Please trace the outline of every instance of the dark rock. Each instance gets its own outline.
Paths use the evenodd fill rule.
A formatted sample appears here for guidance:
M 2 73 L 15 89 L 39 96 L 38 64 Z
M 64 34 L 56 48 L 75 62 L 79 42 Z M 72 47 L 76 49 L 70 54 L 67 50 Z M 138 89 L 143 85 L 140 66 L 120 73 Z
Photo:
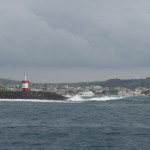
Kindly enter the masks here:
M 45 100 L 43 99 L 48 100 L 66 100 L 67 98 L 61 95 L 55 94 L 57 93 L 45 92 L 13 92 L 9 91 L 11 92 L 0 92 L 0 99 L 36 99 Z

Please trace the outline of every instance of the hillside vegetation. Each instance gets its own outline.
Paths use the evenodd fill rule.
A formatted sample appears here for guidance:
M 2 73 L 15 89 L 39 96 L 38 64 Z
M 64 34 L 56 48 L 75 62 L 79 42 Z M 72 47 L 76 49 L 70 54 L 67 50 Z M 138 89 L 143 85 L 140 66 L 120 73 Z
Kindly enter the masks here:
M 20 81 L 18 81 L 7 79 L 0 78 L 0 84 L 6 85 L 15 84 L 20 84 Z
M 138 87 L 143 87 L 150 88 L 150 77 L 148 77 L 144 79 L 129 79 L 125 80 L 119 79 L 112 79 L 105 81 L 86 82 L 72 83 L 60 83 L 56 85 L 59 87 L 66 86 L 66 85 L 75 87 L 79 87 L 94 86 L 98 86 L 114 88 L 117 87 L 125 87 L 130 89 L 134 89 Z M 0 78 L 0 84 L 6 85 L 15 84 L 21 84 L 21 82 L 20 81 L 16 81 L 7 79 L 4 79 Z M 48 83 L 30 83 L 33 85 L 38 87 L 39 86 L 43 85 L 48 86 L 52 85 L 55 86 L 56 84 L 52 83 L 54 84 Z
M 129 79 L 125 80 L 117 79 L 112 79 L 105 81 L 100 81 L 90 82 L 86 82 L 74 83 L 66 84 L 69 86 L 81 87 L 90 86 L 97 86 L 108 87 L 112 88 L 119 87 L 125 87 L 130 89 L 134 89 L 138 87 L 143 87 L 150 88 L 150 77 L 149 77 L 145 79 Z M 62 87 L 62 85 L 66 85 L 65 83 L 64 84 L 60 84 Z

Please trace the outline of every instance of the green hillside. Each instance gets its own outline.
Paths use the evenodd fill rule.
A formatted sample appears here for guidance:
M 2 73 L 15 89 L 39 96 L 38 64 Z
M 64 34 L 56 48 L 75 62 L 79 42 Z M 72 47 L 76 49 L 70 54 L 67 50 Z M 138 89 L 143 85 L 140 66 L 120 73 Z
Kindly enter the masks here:
M 130 89 L 134 89 L 138 87 L 143 87 L 150 88 L 150 77 L 149 77 L 145 79 L 129 79 L 125 80 L 119 79 L 111 79 L 106 81 L 102 81 L 88 82 L 72 83 L 66 84 L 69 86 L 79 87 L 92 86 L 97 86 L 108 87 L 112 88 L 119 87 L 125 87 Z M 58 84 L 61 86 L 66 85 L 65 83 L 61 83 L 63 84 Z
M 134 89 L 138 87 L 143 87 L 150 88 L 150 77 L 148 77 L 144 79 L 129 79 L 125 80 L 119 79 L 112 79 L 105 81 L 86 82 L 72 83 L 58 83 L 57 86 L 58 87 L 66 86 L 67 85 L 71 87 L 71 86 L 76 87 L 80 87 L 95 86 L 110 87 L 110 88 L 121 87 L 125 87 L 130 89 Z M 20 83 L 22 82 L 13 80 L 5 79 L 0 78 L 0 84 L 6 85 L 15 84 L 22 84 Z M 32 83 L 30 84 L 38 87 L 41 86 L 48 86 L 52 85 L 54 86 L 57 84 L 47 83 Z
M 13 84 L 20 84 L 20 81 L 18 81 L 7 79 L 0 78 L 0 84 L 6 85 Z

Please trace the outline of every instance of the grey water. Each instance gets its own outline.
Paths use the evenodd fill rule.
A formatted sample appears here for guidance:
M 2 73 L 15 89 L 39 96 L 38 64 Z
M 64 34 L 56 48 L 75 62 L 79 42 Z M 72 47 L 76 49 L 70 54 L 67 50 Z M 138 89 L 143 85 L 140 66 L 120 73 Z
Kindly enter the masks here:
M 104 101 L 66 102 L 65 103 L 61 102 L 49 102 L 28 102 L 8 101 L 0 101 L 0 150 L 143 150 L 150 150 L 150 98 L 146 97 L 130 97 L 125 99 L 121 99 Z

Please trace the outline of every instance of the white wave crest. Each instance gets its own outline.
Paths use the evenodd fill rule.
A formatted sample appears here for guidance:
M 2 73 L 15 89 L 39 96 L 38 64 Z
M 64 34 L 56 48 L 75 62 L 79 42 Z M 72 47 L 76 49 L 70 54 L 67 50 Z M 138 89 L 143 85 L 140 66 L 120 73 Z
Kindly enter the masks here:
M 78 95 L 76 95 L 68 99 L 70 101 L 85 101 L 85 99 L 84 99 L 80 96 Z
M 76 102 L 81 101 L 106 101 L 113 100 L 122 99 L 125 97 L 112 96 L 108 96 L 98 97 L 94 97 L 86 99 L 87 98 L 82 98 L 81 96 L 77 95 L 74 96 L 69 99 L 68 100 L 68 101 L 72 101 Z
M 65 101 L 57 100 L 45 100 L 31 99 L 0 99 L 0 102 L 48 102 L 46 103 L 53 102 L 59 102 L 57 103 L 62 102 L 63 102 Z
M 103 97 L 98 98 L 94 97 L 96 98 L 92 98 L 89 100 L 102 101 L 115 100 L 119 99 L 123 99 L 123 97 L 119 97 L 115 96 L 117 97 L 113 96 L 115 97 L 111 96 L 105 96 Z
M 62 103 L 75 102 L 79 102 L 94 101 L 107 101 L 112 100 L 123 99 L 124 97 L 111 96 L 97 97 L 88 98 L 84 98 L 78 95 L 74 95 L 76 96 L 73 96 L 67 100 L 66 101 L 62 100 L 46 100 L 30 99 L 0 99 L 0 102 L 41 102 L 45 103 L 43 102 L 52 103 L 50 102 L 55 103 Z

